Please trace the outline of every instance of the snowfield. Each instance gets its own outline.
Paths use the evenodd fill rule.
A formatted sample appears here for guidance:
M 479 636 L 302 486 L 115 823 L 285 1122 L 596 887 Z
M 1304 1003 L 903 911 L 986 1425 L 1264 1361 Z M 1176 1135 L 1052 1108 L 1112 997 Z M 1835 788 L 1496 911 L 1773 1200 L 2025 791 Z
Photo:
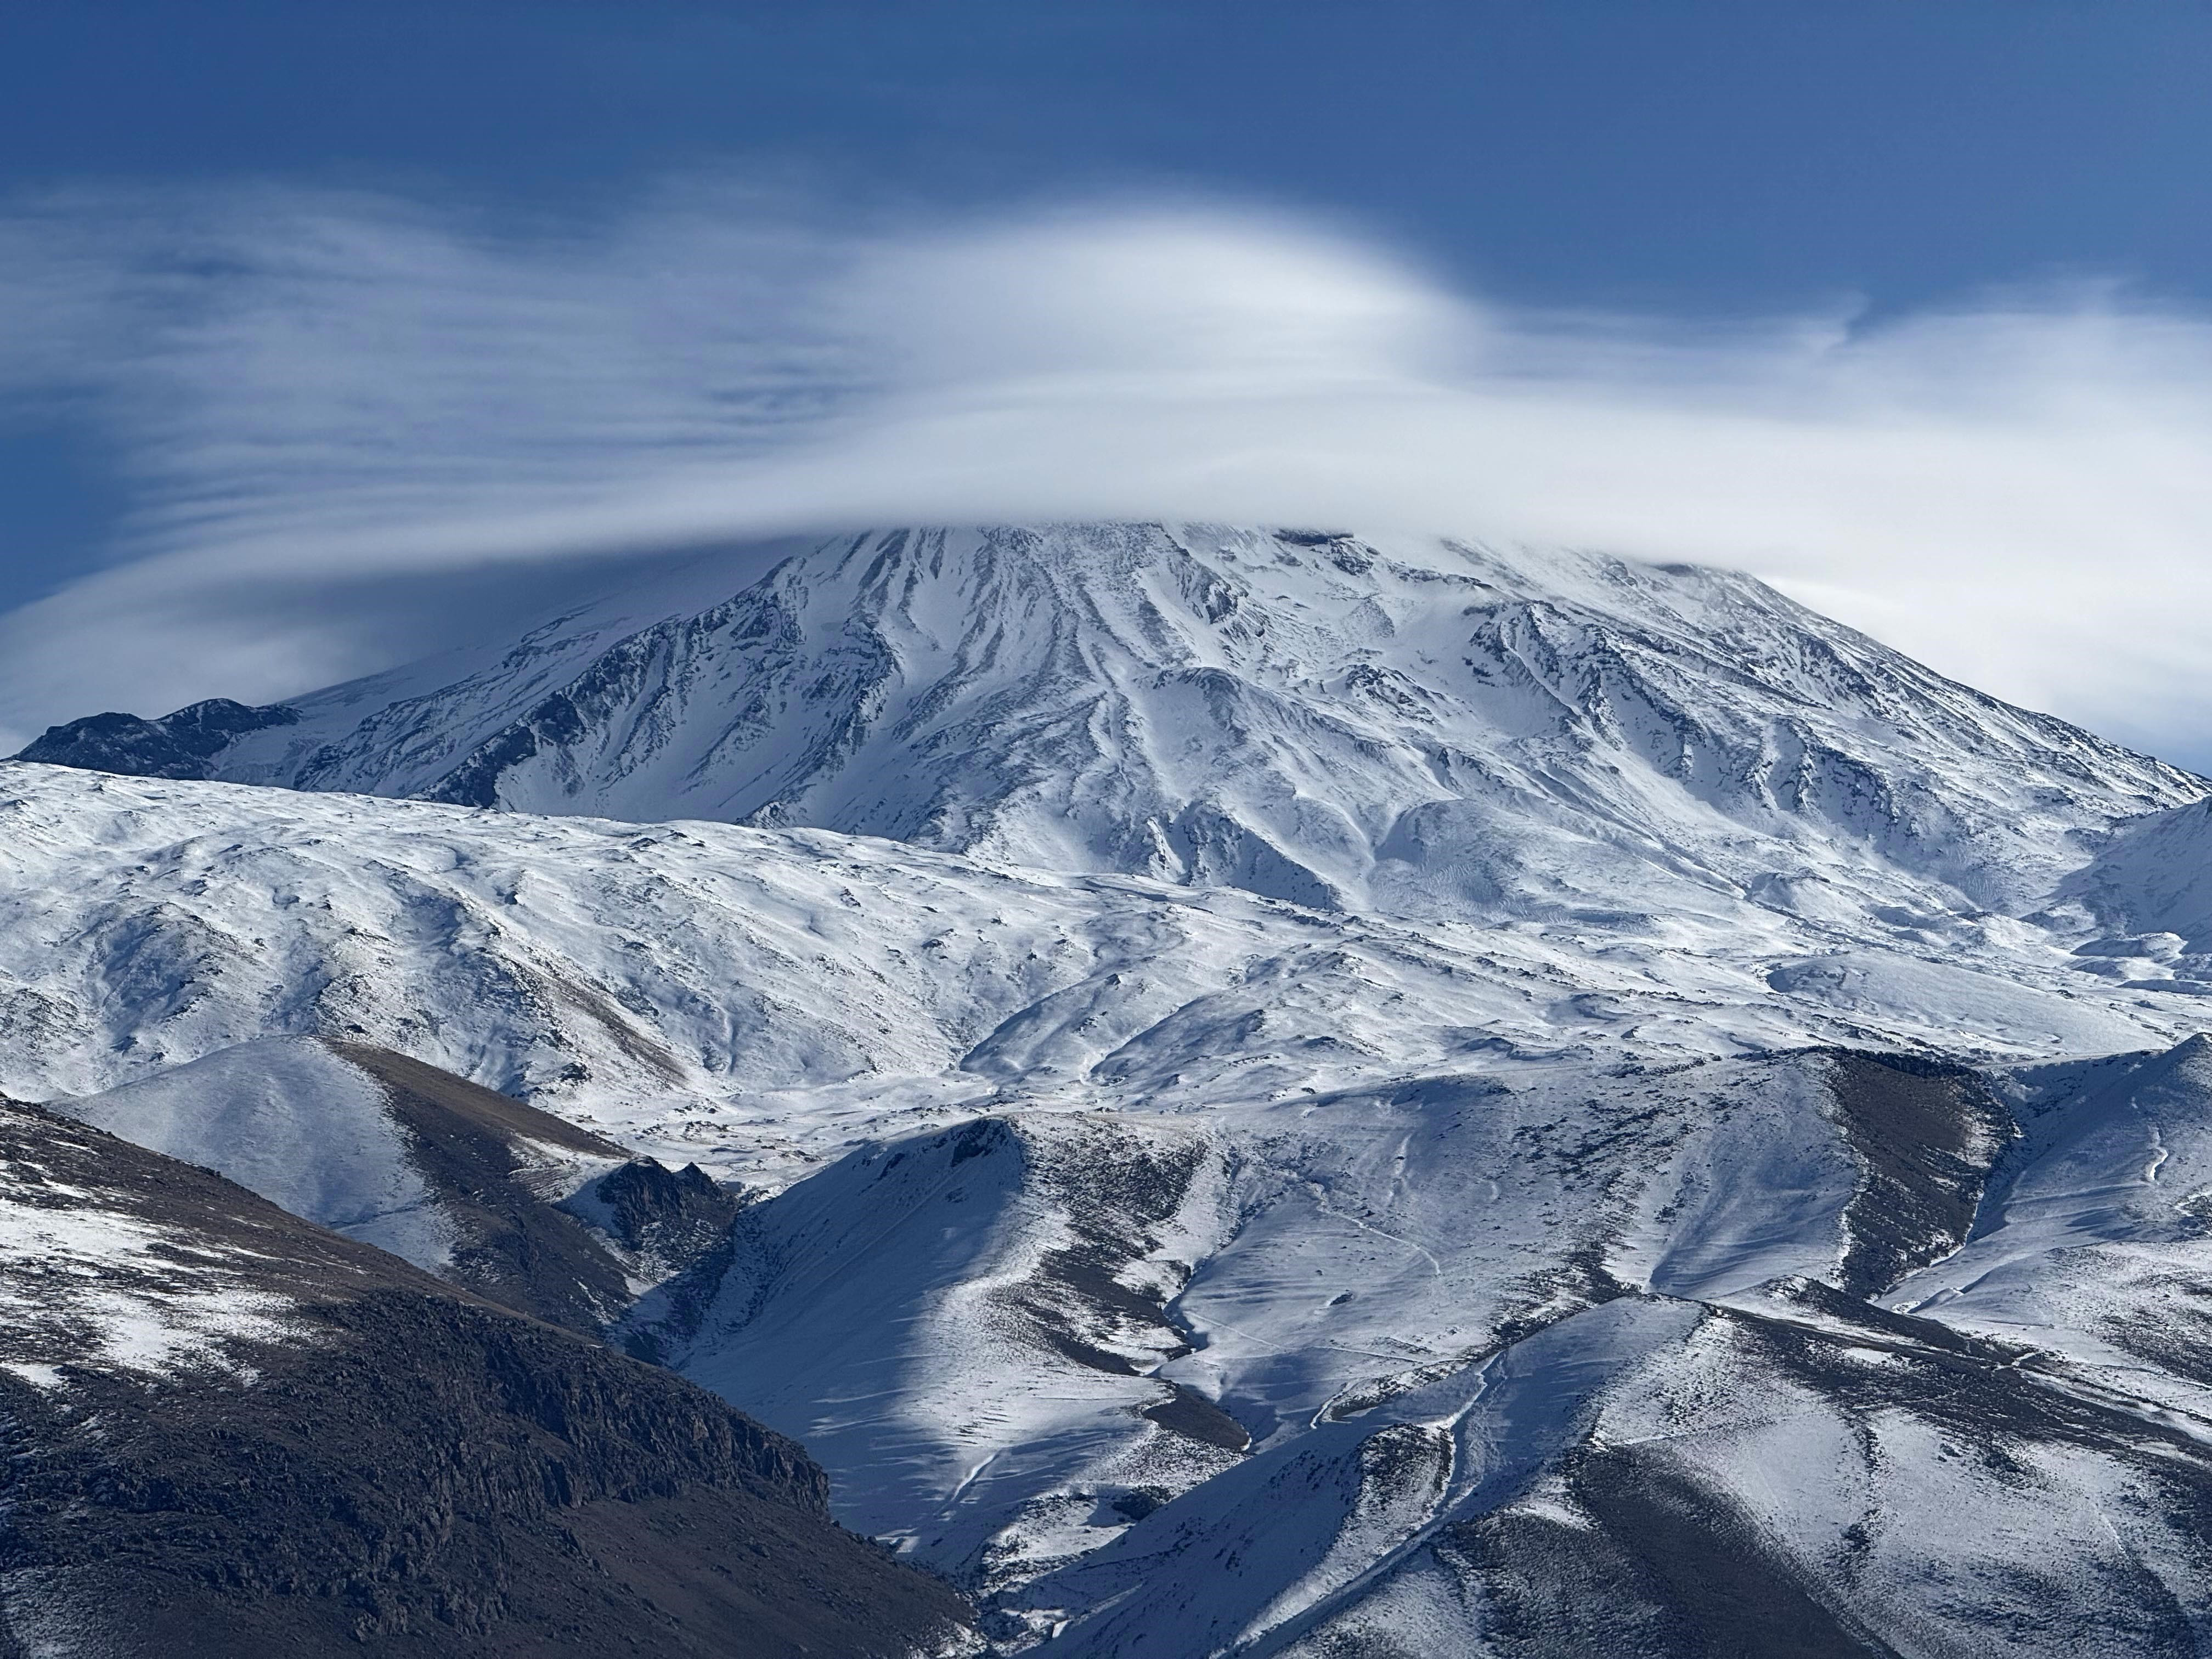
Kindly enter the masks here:
M 457 1209 L 346 1044 L 379 1045 L 516 1097 L 587 1133 L 522 1185 L 604 1229 L 575 1190 L 632 1148 L 750 1190 L 712 1248 L 631 1276 L 613 1333 L 801 1441 L 829 1473 L 837 1516 L 966 1586 L 1002 1650 L 1079 1655 L 2197 1654 L 2212 1640 L 2212 929 L 2203 781 L 1956 685 L 1735 575 L 1407 538 L 1139 526 L 879 534 L 806 547 L 745 592 L 721 592 L 713 556 L 674 586 L 550 620 L 520 641 L 264 709 L 59 729 L 0 777 L 0 1087 L 228 1174 L 289 1208 L 446 1272 Z
M 0 769 L 0 1088 L 24 1097 L 92 1095 L 243 1042 L 322 1033 L 381 1043 L 512 1093 L 647 1151 L 772 1188 L 878 1133 L 1013 1104 L 1179 1111 L 1468 1071 L 1503 1075 L 1580 1060 L 1700 1059 L 1828 1042 L 2020 1060 L 2163 1046 L 2196 1030 L 2204 1006 L 2187 992 L 2112 980 L 2073 947 L 2088 923 L 2041 926 L 1994 914 L 1854 933 L 1771 910 L 1624 921 L 1504 917 L 1490 925 L 1365 917 L 1136 878 L 1053 874 L 857 837 L 694 823 L 647 826 L 223 785 L 127 779 L 20 763 Z

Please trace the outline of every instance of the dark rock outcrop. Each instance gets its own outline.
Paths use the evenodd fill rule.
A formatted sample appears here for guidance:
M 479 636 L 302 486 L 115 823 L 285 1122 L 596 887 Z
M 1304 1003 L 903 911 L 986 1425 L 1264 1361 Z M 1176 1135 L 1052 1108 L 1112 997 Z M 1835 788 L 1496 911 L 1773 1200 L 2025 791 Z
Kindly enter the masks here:
M 1836 1049 L 1830 1054 L 1829 1079 L 1837 1115 L 1862 1172 L 1859 1187 L 1847 1213 L 1850 1241 L 1842 1271 L 1845 1289 L 1869 1296 L 1960 1245 L 1972 1228 L 1993 1163 L 2018 1132 L 1982 1074 L 1962 1065 L 1913 1056 Z
M 117 774 L 183 780 L 205 779 L 214 775 L 213 760 L 234 738 L 245 732 L 296 723 L 298 714 L 283 704 L 255 708 L 228 699 L 216 698 L 198 702 L 155 720 L 111 711 L 50 727 L 15 758 Z
M 654 1158 L 640 1157 L 598 1179 L 571 1206 L 597 1222 L 624 1249 L 653 1259 L 672 1273 L 682 1271 L 717 1246 L 744 1202 L 740 1194 L 718 1185 L 695 1163 L 672 1173 Z

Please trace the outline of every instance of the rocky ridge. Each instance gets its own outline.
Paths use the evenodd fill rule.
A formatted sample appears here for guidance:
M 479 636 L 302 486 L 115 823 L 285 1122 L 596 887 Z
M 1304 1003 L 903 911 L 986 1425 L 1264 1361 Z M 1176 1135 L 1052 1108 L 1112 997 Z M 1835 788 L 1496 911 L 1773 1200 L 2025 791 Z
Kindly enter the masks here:
M 913 1653 L 960 1646 L 965 1611 L 937 1582 L 901 1568 L 830 1521 L 823 1475 L 798 1446 L 673 1376 L 452 1287 L 382 1252 L 308 1224 L 214 1175 L 34 1108 L 0 1103 L 0 1231 L 7 1243 L 0 1366 L 10 1468 L 7 1526 L 0 1536 L 0 1650 L 228 1656 L 242 1653 L 538 1654 L 556 1642 L 669 1656 Z

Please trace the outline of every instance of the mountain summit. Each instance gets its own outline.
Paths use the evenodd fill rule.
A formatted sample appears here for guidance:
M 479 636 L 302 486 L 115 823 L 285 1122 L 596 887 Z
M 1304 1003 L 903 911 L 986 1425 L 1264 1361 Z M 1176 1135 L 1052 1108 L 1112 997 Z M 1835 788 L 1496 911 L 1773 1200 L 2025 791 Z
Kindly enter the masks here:
M 1814 915 L 1894 908 L 2009 909 L 2080 861 L 2079 835 L 2203 795 L 2202 780 L 1963 687 L 1738 574 L 1442 539 L 1133 523 L 1028 529 L 896 530 L 823 541 L 732 593 L 733 557 L 703 557 L 678 581 L 568 611 L 499 649 L 446 657 L 261 709 L 209 702 L 154 721 L 106 714 L 50 730 L 21 757 L 126 773 L 393 795 L 529 812 L 833 829 L 1033 866 L 1231 886 L 1314 907 L 1419 915 L 1553 915 L 1755 906 Z

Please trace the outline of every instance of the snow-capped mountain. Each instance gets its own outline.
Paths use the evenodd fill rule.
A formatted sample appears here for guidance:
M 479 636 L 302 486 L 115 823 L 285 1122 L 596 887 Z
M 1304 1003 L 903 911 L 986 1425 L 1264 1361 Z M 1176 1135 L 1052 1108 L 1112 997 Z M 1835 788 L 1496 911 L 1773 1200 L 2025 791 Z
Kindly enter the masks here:
M 1417 915 L 1700 910 L 1747 903 L 1817 915 L 1927 908 L 2008 908 L 2074 861 L 2079 832 L 2202 795 L 2201 781 L 1960 686 L 1738 574 L 1419 538 L 1123 524 L 1026 530 L 892 531 L 805 547 L 741 592 L 727 589 L 733 558 L 704 558 L 679 580 L 549 619 L 512 645 L 428 663 L 261 710 L 206 703 L 154 722 L 107 714 L 48 732 L 25 757 L 134 772 L 398 795 L 536 812 L 822 827 L 1039 867 L 1231 885 L 1311 906 Z
M 805 548 L 733 596 L 722 558 L 501 643 L 264 710 L 222 705 L 58 728 L 0 778 L 0 1085 L 204 1164 L 468 1285 L 652 1356 L 810 1449 L 839 1516 L 975 1595 L 997 1651 L 1095 1656 L 2195 1654 L 2212 1647 L 2212 836 L 2200 780 L 1959 686 L 1738 576 L 1411 538 L 1146 526 L 860 536 Z

